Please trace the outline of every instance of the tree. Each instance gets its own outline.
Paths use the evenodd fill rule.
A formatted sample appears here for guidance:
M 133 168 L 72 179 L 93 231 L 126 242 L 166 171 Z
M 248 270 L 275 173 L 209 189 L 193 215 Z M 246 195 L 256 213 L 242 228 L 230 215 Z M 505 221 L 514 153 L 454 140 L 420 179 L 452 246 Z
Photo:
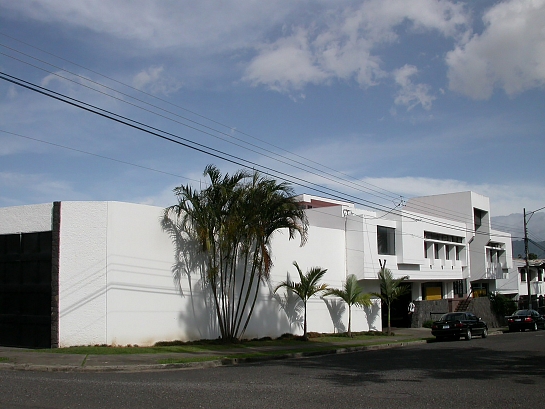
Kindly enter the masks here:
M 262 176 L 257 172 L 252 173 L 240 171 L 232 175 L 222 175 L 214 165 L 208 165 L 203 173 L 211 180 L 209 186 L 199 191 L 187 185 L 174 188 L 178 203 L 165 209 L 162 224 L 175 240 L 183 239 L 195 243 L 203 260 L 202 280 L 211 289 L 219 330 L 224 341 L 231 341 L 241 338 L 251 318 L 261 283 L 268 280 L 271 267 L 271 237 L 279 229 L 288 230 L 290 240 L 298 233 L 301 238 L 301 246 L 306 242 L 308 223 L 305 213 L 296 201 L 291 186 Z M 172 231 L 174 225 L 177 229 L 176 233 Z M 177 221 L 172 223 L 172 217 Z
M 409 288 L 402 283 L 410 277 L 406 276 L 395 279 L 390 269 L 382 267 L 378 274 L 378 276 L 380 283 L 380 293 L 371 293 L 380 298 L 387 308 L 387 332 L 389 336 L 391 333 L 391 304 L 401 296 L 409 292 Z
M 325 292 L 329 290 L 327 284 L 321 284 L 319 283 L 327 271 L 327 270 L 320 267 L 313 267 L 304 274 L 303 273 L 296 261 L 294 261 L 293 264 L 297 270 L 301 281 L 298 283 L 293 282 L 289 279 L 278 284 L 274 290 L 275 294 L 280 288 L 286 288 L 294 293 L 303 301 L 304 311 L 304 328 L 303 339 L 308 341 L 307 332 L 307 301 L 313 296 Z
M 342 299 L 348 306 L 349 317 L 348 326 L 348 337 L 352 337 L 351 330 L 351 310 L 352 306 L 364 307 L 372 305 L 371 298 L 371 294 L 363 292 L 363 288 L 358 283 L 355 275 L 351 274 L 347 278 L 343 289 L 330 289 L 323 295 L 333 295 Z

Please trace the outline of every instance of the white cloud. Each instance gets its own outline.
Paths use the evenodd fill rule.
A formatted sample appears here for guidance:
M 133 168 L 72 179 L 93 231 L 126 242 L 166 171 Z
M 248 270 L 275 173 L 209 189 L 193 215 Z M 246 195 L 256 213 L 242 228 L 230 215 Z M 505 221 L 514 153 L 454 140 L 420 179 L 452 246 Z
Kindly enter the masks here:
M 0 6 L 24 17 L 49 23 L 58 22 L 68 26 L 82 27 L 93 32 L 137 42 L 145 47 L 162 49 L 179 46 L 186 47 L 207 47 L 211 51 L 231 49 L 243 46 L 254 40 L 264 31 L 281 21 L 298 7 L 302 7 L 316 2 L 306 1 L 301 5 L 294 5 L 290 0 L 273 0 L 265 2 L 248 0 L 227 0 L 220 2 L 213 0 L 192 1 L 188 0 L 173 1 L 125 0 L 107 1 L 85 0 L 36 0 L 22 1 L 0 0 Z
M 409 31 L 436 31 L 445 36 L 461 36 L 468 21 L 462 6 L 445 1 L 421 0 L 414 0 L 410 2 L 399 0 L 372 0 L 361 3 L 357 8 L 348 7 L 341 13 L 324 14 L 323 21 L 305 26 L 300 25 L 292 27 L 291 31 L 285 36 L 257 47 L 257 55 L 250 63 L 246 71 L 245 79 L 254 85 L 265 85 L 274 90 L 288 92 L 300 89 L 310 83 L 327 83 L 334 79 L 347 80 L 355 80 L 362 88 L 376 85 L 388 75 L 381 67 L 381 59 L 377 53 L 377 48 L 391 43 L 399 39 L 395 29 L 405 22 L 409 22 Z M 399 96 L 399 103 L 414 107 L 414 101 L 429 109 L 431 102 L 426 85 L 412 83 L 410 91 L 406 84 L 406 92 Z
M 545 20 L 545 0 L 513 0 L 496 4 L 482 16 L 486 27 L 481 35 L 476 34 L 447 54 L 446 61 L 449 68 L 448 74 L 450 89 L 476 99 L 488 99 L 496 87 L 503 89 L 510 96 L 529 89 L 545 86 L 545 30 L 543 29 Z
M 38 203 L 51 202 L 55 200 L 64 200 L 67 196 L 71 199 L 78 197 L 69 183 L 61 180 L 54 180 L 45 175 L 37 173 L 29 174 L 10 172 L 0 172 L 0 191 L 7 192 L 13 192 L 24 189 L 28 200 L 29 196 L 34 203 Z M 14 205 L 20 203 L 15 203 L 12 197 L 18 197 L 14 194 L 11 194 L 9 199 L 8 197 L 0 196 L 0 204 L 7 205 Z
M 164 75 L 164 70 L 163 66 L 152 66 L 145 70 L 141 71 L 133 77 L 133 86 L 138 89 L 147 91 L 153 94 L 161 94 L 166 95 L 175 92 L 181 88 L 181 84 L 173 78 L 168 77 Z
M 429 94 L 431 86 L 424 84 L 416 84 L 410 79 L 418 73 L 418 69 L 414 66 L 410 65 L 406 65 L 401 68 L 394 71 L 393 76 L 396 83 L 400 88 L 395 97 L 395 104 L 407 106 L 407 110 L 410 110 L 420 104 L 424 109 L 429 110 L 435 97 Z
M 291 90 L 298 90 L 308 83 L 320 83 L 327 79 L 328 75 L 316 64 L 315 57 L 309 48 L 308 38 L 308 34 L 306 30 L 300 29 L 290 37 L 280 39 L 272 44 L 262 46 L 259 55 L 252 61 L 247 70 L 245 79 L 254 85 L 265 84 L 272 90 L 280 91 L 288 89 Z
M 372 184 L 402 195 L 407 198 L 467 191 L 472 191 L 490 198 L 491 214 L 494 216 L 507 215 L 513 213 L 520 213 L 525 206 L 528 208 L 538 208 L 543 206 L 543 199 L 541 191 L 523 183 L 502 184 L 498 183 L 496 184 L 486 183 L 480 184 L 467 182 L 454 179 L 438 179 L 422 177 L 404 177 L 400 178 L 364 178 L 363 182 Z
M 382 66 L 382 53 L 385 47 L 399 41 L 402 29 L 414 33 L 433 32 L 446 37 L 460 38 L 467 30 L 468 17 L 463 4 L 446 0 L 333 0 L 273 0 L 265 2 L 250 0 L 226 0 L 219 3 L 213 0 L 170 2 L 172 1 L 120 0 L 113 2 L 99 2 L 91 0 L 30 0 L 25 2 L 0 0 L 0 7 L 22 17 L 84 29 L 103 35 L 115 45 L 117 40 L 127 40 L 136 47 L 128 47 L 130 54 L 168 53 L 174 59 L 194 58 L 194 67 L 201 67 L 211 57 L 214 62 L 220 57 L 227 64 L 226 56 L 232 55 L 237 70 L 243 69 L 243 79 L 254 86 L 261 85 L 273 90 L 289 93 L 300 92 L 307 84 L 329 84 L 336 80 L 353 81 L 363 88 L 376 85 L 390 77 Z M 178 89 L 181 85 L 166 77 L 161 68 L 155 66 L 138 73 L 134 82 L 150 92 L 167 94 Z M 201 76 L 214 69 L 207 66 L 197 71 Z M 248 53 L 250 49 L 255 51 L 253 57 Z M 412 91 L 421 93 L 426 90 L 419 89 Z M 406 104 L 403 96 L 398 102 Z

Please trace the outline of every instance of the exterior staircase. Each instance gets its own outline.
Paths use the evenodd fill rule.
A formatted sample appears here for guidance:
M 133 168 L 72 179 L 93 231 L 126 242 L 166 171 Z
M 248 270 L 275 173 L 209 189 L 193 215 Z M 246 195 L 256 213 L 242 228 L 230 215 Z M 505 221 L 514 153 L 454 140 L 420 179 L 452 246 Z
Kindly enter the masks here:
M 456 307 L 455 312 L 464 312 L 468 310 L 469 306 L 471 303 L 471 299 L 472 298 L 468 297 L 467 298 L 459 302 L 457 306 Z

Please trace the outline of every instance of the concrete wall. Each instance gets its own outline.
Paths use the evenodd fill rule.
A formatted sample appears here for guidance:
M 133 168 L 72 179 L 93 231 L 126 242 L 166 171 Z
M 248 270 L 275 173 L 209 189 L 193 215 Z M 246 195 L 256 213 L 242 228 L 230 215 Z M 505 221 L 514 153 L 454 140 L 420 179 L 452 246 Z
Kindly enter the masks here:
M 60 316 L 59 331 L 59 346 L 87 344 L 130 344 L 149 345 L 161 340 L 188 340 L 217 338 L 219 334 L 209 290 L 203 287 L 198 269 L 184 262 L 183 254 L 179 254 L 169 235 L 161 229 L 160 221 L 163 209 L 158 207 L 112 202 L 63 202 L 61 208 L 59 303 Z M 346 276 L 346 264 L 344 219 L 329 208 L 307 211 L 311 224 L 308 243 L 301 248 L 299 238 L 289 241 L 286 232 L 277 232 L 272 245 L 274 267 L 272 267 L 270 284 L 262 284 L 252 319 L 245 335 L 249 338 L 268 336 L 275 337 L 287 332 L 302 334 L 302 311 L 298 310 L 297 300 L 287 297 L 284 289 L 273 295 L 272 288 L 287 278 L 298 281 L 298 274 L 292 263 L 297 260 L 303 272 L 316 265 L 328 270 L 323 282 L 335 287 L 341 287 Z M 324 300 L 314 296 L 308 303 L 308 330 L 319 332 L 345 332 L 348 322 L 346 305 L 332 296 Z M 353 309 L 352 331 L 380 330 L 380 304 L 364 309 Z M 377 291 L 377 286 L 371 286 L 368 291 Z
M 50 202 L 46 204 L 33 205 L 10 207 L 0 208 L 0 234 L 9 234 L 35 232 L 48 231 L 52 231 L 52 212 L 53 206 Z
M 60 231 L 59 280 L 59 346 L 65 346 L 87 344 L 100 344 L 109 343 L 106 332 L 107 314 L 107 220 L 108 202 L 61 202 Z

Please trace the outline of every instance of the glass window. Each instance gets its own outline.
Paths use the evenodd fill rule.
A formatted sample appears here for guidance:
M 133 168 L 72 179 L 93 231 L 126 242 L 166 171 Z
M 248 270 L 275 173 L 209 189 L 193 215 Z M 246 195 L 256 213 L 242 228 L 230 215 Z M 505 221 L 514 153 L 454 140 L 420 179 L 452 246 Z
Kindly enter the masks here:
M 523 268 L 520 273 L 521 278 L 521 282 L 526 282 L 526 272 Z
M 378 254 L 387 255 L 395 255 L 395 229 L 393 228 L 385 227 L 381 226 L 377 226 L 377 236 Z

